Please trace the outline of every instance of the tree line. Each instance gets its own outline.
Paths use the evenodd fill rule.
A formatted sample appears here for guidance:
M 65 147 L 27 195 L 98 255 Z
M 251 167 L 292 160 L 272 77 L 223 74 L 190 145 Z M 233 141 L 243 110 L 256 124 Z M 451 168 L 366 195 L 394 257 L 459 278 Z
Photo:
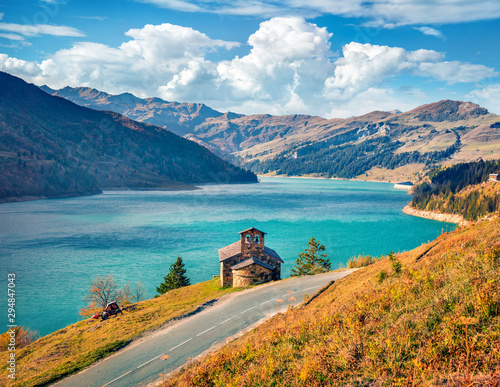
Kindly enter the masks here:
M 269 160 L 261 162 L 254 161 L 246 165 L 257 173 L 267 173 L 275 170 L 278 174 L 293 175 L 320 174 L 328 177 L 351 178 L 358 176 L 375 167 L 381 167 L 392 169 L 411 163 L 423 163 L 431 165 L 448 158 L 458 150 L 461 145 L 459 136 L 454 144 L 444 150 L 429 152 L 421 154 L 418 151 L 395 153 L 397 149 L 404 145 L 401 141 L 394 141 L 388 136 L 383 136 L 378 138 L 366 140 L 358 144 L 349 144 L 337 146 L 327 143 L 313 144 L 291 152 L 285 152 Z
M 476 162 L 466 163 L 462 163 L 447 167 L 443 166 L 434 169 L 429 172 L 429 182 L 424 182 L 414 187 L 414 198 L 412 199 L 411 206 L 420 210 L 436 211 L 463 215 L 464 219 L 474 221 L 489 213 L 497 211 L 500 204 L 500 199 L 496 190 L 480 192 L 477 190 L 463 191 L 466 187 L 484 182 L 488 180 L 490 174 L 496 173 L 500 173 L 500 161 L 496 160 L 490 160 L 486 161 L 480 160 Z

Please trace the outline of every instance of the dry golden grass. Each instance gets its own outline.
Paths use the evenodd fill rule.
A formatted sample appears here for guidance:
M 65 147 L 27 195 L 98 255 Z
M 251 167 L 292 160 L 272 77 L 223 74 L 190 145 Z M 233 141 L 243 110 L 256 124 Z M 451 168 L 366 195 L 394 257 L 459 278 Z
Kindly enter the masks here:
M 68 375 L 76 372 L 123 347 L 142 334 L 159 328 L 171 320 L 194 311 L 200 305 L 224 294 L 238 290 L 231 288 L 220 288 L 218 278 L 171 291 L 159 297 L 140 302 L 134 305 L 129 305 L 129 310 L 118 316 L 102 322 L 94 319 L 87 319 L 71 325 L 39 339 L 33 343 L 16 351 L 16 379 L 15 384 L 7 378 L 6 364 L 7 354 L 4 347 L 0 355 L 0 385 L 31 386 L 46 385 Z
M 347 268 L 351 269 L 352 268 L 359 268 L 363 267 L 368 266 L 380 260 L 382 257 L 378 258 L 376 257 L 372 257 L 368 255 L 364 256 L 362 255 L 358 255 L 358 257 L 349 259 L 347 263 Z
M 383 168 L 379 167 L 374 167 L 362 174 L 356 177 L 356 180 L 371 181 L 382 181 L 393 182 L 412 181 L 416 181 L 418 177 L 422 172 L 425 168 L 425 164 L 421 163 L 416 163 L 412 164 L 407 164 L 403 166 L 392 169 Z
M 278 315 L 256 329 L 190 366 L 169 381 L 168 386 L 421 386 L 437 385 L 444 386 L 498 385 L 500 366 L 500 226 L 497 221 L 486 221 L 441 236 L 434 241 L 391 259 L 384 259 L 364 268 L 337 282 L 308 305 Z M 387 278 L 380 280 L 382 271 L 387 272 Z

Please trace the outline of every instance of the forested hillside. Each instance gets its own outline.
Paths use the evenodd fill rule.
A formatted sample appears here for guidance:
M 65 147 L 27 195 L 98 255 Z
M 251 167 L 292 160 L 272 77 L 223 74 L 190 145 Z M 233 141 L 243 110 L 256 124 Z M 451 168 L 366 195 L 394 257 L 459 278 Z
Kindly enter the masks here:
M 0 72 L 0 187 L 0 201 L 18 200 L 33 197 L 56 197 L 98 193 L 103 188 L 159 189 L 192 188 L 192 184 L 217 182 L 221 183 L 256 182 L 257 178 L 254 174 L 231 164 L 215 156 L 204 147 L 182 138 L 163 128 L 136 122 L 117 113 L 97 111 L 79 106 L 62 98 L 48 95 L 40 89 L 6 73 Z
M 393 141 L 388 135 L 374 139 L 367 140 L 363 142 L 336 146 L 332 145 L 316 144 L 298 149 L 293 157 L 281 155 L 273 159 L 249 164 L 252 169 L 258 173 L 268 173 L 275 170 L 276 174 L 295 175 L 320 174 L 326 177 L 353 178 L 364 173 L 374 167 L 393 169 L 407 164 L 422 163 L 429 165 L 448 159 L 454 152 L 460 148 L 460 143 L 459 139 L 452 145 L 444 150 L 421 153 L 417 151 L 397 153 L 397 149 L 405 145 L 398 141 Z
M 413 199 L 411 205 L 414 209 L 462 215 L 467 220 L 476 220 L 488 214 L 499 210 L 500 200 L 500 182 L 487 182 L 490 174 L 500 173 L 500 161 L 481 161 L 471 163 L 462 163 L 446 167 L 436 168 L 429 173 L 429 181 L 415 186 Z

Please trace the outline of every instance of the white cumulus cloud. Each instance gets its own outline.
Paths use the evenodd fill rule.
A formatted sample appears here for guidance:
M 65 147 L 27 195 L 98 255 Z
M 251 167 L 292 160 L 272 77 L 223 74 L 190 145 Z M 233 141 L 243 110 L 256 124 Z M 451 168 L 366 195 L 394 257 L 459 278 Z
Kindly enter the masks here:
M 444 62 L 432 63 L 426 62 L 419 64 L 416 73 L 420 75 L 433 78 L 437 80 L 444 81 L 450 84 L 459 83 L 474 82 L 499 75 L 494 69 L 481 65 L 472 64 L 459 62 L 460 61 L 442 61 Z
M 496 114 L 500 114 L 500 84 L 496 83 L 477 88 L 473 90 L 465 96 L 473 102 L 477 103 L 486 108 L 491 112 Z
M 451 84 L 462 82 L 475 82 L 498 75 L 494 69 L 481 65 L 477 65 L 455 61 L 443 61 L 444 54 L 431 50 L 424 50 L 408 51 L 402 48 L 352 42 L 343 47 L 343 56 L 336 61 L 334 74 L 325 81 L 325 96 L 331 99 L 338 100 L 350 99 L 362 92 L 374 86 L 378 86 L 388 79 L 401 74 L 408 74 L 426 77 L 440 81 L 445 81 Z
M 321 28 L 298 17 L 278 17 L 262 23 L 259 29 L 247 39 L 251 49 L 248 55 L 215 64 L 206 62 L 201 66 L 192 64 L 165 86 L 160 88 L 161 95 L 166 99 L 187 98 L 186 91 L 191 94 L 191 99 L 210 93 L 215 94 L 214 100 L 218 99 L 217 95 L 223 96 L 225 101 L 242 101 L 251 100 L 266 104 L 270 103 L 284 105 L 298 101 L 297 92 L 308 95 L 313 87 L 321 88 L 326 76 L 333 68 L 330 59 L 331 53 L 329 40 L 331 36 L 325 28 Z
M 30 62 L 30 81 L 40 84 L 46 83 L 57 88 L 67 86 L 88 86 L 114 93 L 130 91 L 142 96 L 156 95 L 158 87 L 166 84 L 194 62 L 205 63 L 205 54 L 221 48 L 230 49 L 240 43 L 211 39 L 204 34 L 191 28 L 166 23 L 159 25 L 147 25 L 141 29 L 131 29 L 124 34 L 132 39 L 117 47 L 91 42 L 82 42 L 74 44 L 71 48 L 60 50 L 40 63 Z M 25 75 L 28 64 L 6 56 L 0 58 L 0 68 L 21 76 Z
M 262 22 L 257 31 L 248 37 L 249 52 L 243 56 L 236 56 L 229 60 L 216 60 L 214 55 L 208 55 L 219 50 L 230 50 L 241 43 L 213 39 L 194 29 L 170 24 L 152 25 L 131 29 L 125 33 L 127 40 L 115 47 L 95 42 L 80 42 L 67 49 L 59 50 L 40 62 L 25 61 L 0 54 L 0 69 L 21 77 L 30 82 L 55 88 L 67 86 L 88 86 L 111 93 L 131 92 L 141 97 L 157 96 L 169 100 L 201 102 L 221 111 L 230 110 L 245 113 L 267 113 L 278 114 L 301 113 L 326 116 L 365 109 L 378 103 L 383 107 L 398 102 L 398 96 L 405 94 L 406 101 L 416 97 L 392 90 L 390 83 L 395 76 L 405 76 L 413 80 L 419 80 L 446 82 L 450 85 L 457 83 L 475 83 L 498 75 L 494 69 L 482 65 L 445 60 L 445 53 L 422 49 L 410 51 L 403 48 L 352 42 L 344 46 L 340 56 L 332 51 L 330 45 L 332 35 L 327 29 L 296 17 L 278 17 Z M 405 108 L 402 101 L 396 108 Z

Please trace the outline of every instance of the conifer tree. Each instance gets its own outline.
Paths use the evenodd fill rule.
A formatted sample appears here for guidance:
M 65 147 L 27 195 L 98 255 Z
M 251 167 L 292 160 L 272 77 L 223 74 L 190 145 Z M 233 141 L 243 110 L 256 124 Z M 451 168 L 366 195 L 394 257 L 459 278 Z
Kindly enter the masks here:
M 178 255 L 176 262 L 170 265 L 169 272 L 164 278 L 164 282 L 160 284 L 160 286 L 156 288 L 157 291 L 160 295 L 165 293 L 170 290 L 190 285 L 190 281 L 186 274 L 186 269 L 184 268 L 184 264 L 181 257 Z
M 291 276 L 311 275 L 326 272 L 331 270 L 331 264 L 326 254 L 322 254 L 326 247 L 312 237 L 308 244 L 308 248 L 305 249 L 304 252 L 300 253 L 296 261 L 295 267 L 291 271 Z

